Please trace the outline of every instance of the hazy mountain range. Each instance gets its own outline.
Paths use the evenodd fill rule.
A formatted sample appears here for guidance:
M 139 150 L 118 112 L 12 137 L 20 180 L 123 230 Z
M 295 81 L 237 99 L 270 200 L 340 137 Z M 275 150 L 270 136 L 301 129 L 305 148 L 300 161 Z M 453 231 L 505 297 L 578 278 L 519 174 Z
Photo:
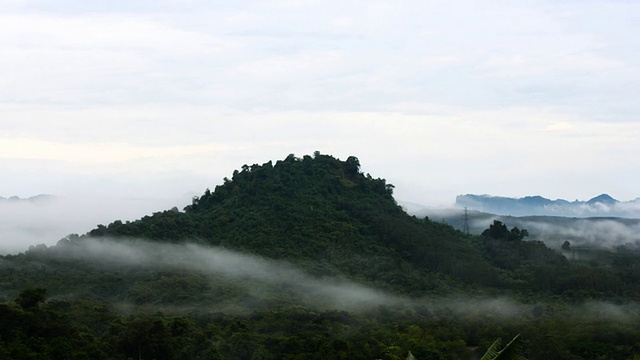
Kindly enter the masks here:
M 5 197 L 0 196 L 0 204 L 7 203 L 27 203 L 38 204 L 50 202 L 55 200 L 55 197 L 53 195 L 43 194 L 38 195 L 26 198 L 22 198 L 17 196 Z
M 640 199 L 626 202 L 618 201 L 605 193 L 586 201 L 551 200 L 540 196 L 532 196 L 516 198 L 468 194 L 457 196 L 455 207 L 429 207 L 407 202 L 399 202 L 405 211 L 420 218 L 427 217 L 433 220 L 448 224 L 461 231 L 465 230 L 465 222 L 471 234 L 479 234 L 495 220 L 501 221 L 511 227 L 525 228 L 529 231 L 529 240 L 541 240 L 548 246 L 559 249 L 564 241 L 569 241 L 574 245 L 613 249 L 622 245 L 632 248 L 640 248 Z M 466 215 L 463 208 L 467 208 Z
M 551 200 L 540 196 L 528 196 L 521 198 L 515 198 L 485 195 L 466 194 L 457 196 L 455 205 L 460 208 L 464 208 L 501 215 L 525 216 L 532 215 L 539 215 L 573 217 L 609 217 L 640 218 L 640 198 L 630 201 L 619 201 L 606 194 L 602 194 L 586 201 L 569 201 L 562 199 Z

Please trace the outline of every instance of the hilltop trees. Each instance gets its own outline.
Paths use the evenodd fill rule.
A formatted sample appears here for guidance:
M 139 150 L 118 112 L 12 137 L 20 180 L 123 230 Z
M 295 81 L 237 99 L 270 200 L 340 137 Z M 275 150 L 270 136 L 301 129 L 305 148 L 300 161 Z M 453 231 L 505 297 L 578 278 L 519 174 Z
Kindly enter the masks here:
M 471 243 L 460 239 L 460 233 L 451 227 L 417 219 L 408 215 L 397 205 L 393 196 L 393 186 L 382 179 L 360 172 L 360 160 L 352 155 L 344 161 L 316 152 L 313 157 L 306 155 L 301 158 L 291 154 L 283 160 L 261 164 L 244 165 L 221 184 L 197 197 L 182 212 L 166 211 L 129 223 L 115 222 L 92 231 L 91 236 L 130 237 L 142 238 L 158 241 L 194 241 L 296 262 L 304 267 L 314 261 L 314 273 L 334 274 L 338 272 L 355 275 L 383 287 L 412 292 L 419 292 L 440 287 L 437 283 L 450 281 L 458 286 L 463 283 L 497 284 L 498 280 L 497 272 Z M 442 273 L 446 278 L 432 276 L 431 273 Z
M 500 221 L 494 220 L 493 224 L 491 224 L 489 228 L 483 231 L 481 235 L 487 237 L 489 237 L 493 239 L 511 241 L 518 241 L 522 240 L 529 235 L 527 229 L 520 229 L 515 227 L 510 230 L 507 227 L 507 226 Z

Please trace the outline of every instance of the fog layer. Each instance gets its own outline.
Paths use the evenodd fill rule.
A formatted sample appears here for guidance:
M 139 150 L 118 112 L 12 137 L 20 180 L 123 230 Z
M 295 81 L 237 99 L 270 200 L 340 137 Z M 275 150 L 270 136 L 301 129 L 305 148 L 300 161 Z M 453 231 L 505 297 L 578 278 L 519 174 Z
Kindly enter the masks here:
M 129 198 L 107 197 L 96 194 L 88 197 L 47 197 L 45 201 L 30 201 L 26 199 L 11 201 L 0 201 L 0 255 L 13 254 L 27 250 L 29 246 L 41 244 L 52 245 L 65 236 L 72 233 L 82 234 L 88 232 L 99 224 L 107 224 L 117 219 L 124 221 L 137 219 L 156 211 L 169 209 L 177 205 L 178 209 L 191 202 L 189 195 L 173 198 Z
M 178 244 L 156 243 L 141 240 L 115 241 L 103 239 L 86 239 L 76 244 L 68 245 L 61 248 L 63 256 L 73 259 L 81 259 L 108 266 L 131 266 L 163 270 L 184 270 L 200 274 L 220 277 L 232 281 L 235 285 L 244 287 L 247 292 L 259 295 L 265 287 L 285 291 L 306 304 L 342 308 L 359 308 L 376 305 L 389 305 L 402 302 L 401 298 L 343 279 L 314 277 L 289 263 L 236 252 L 216 247 L 207 247 L 194 244 Z

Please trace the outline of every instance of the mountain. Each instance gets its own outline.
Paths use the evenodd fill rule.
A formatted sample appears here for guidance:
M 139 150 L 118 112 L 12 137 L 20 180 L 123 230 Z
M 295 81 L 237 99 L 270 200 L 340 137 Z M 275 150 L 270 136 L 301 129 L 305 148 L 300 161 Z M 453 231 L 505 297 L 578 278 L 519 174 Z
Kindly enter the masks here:
M 69 234 L 54 246 L 36 245 L 22 254 L 0 256 L 0 358 L 16 359 L 338 359 L 405 359 L 409 351 L 418 359 L 478 359 L 497 337 L 512 338 L 520 332 L 525 340 L 522 351 L 531 359 L 633 358 L 640 339 L 640 315 L 634 302 L 640 295 L 639 254 L 624 248 L 614 252 L 592 253 L 584 260 L 554 251 L 511 224 L 494 221 L 484 236 L 467 235 L 440 221 L 410 216 L 394 201 L 392 184 L 361 172 L 359 160 L 353 156 L 343 160 L 318 153 L 300 158 L 291 155 L 274 163 L 246 165 L 184 207 L 156 212 L 134 221 L 116 221 L 96 227 L 85 235 Z
M 602 194 L 600 195 L 595 197 L 591 199 L 586 202 L 587 205 L 595 205 L 599 204 L 611 206 L 614 206 L 620 202 L 607 194 Z
M 606 194 L 602 194 L 586 201 L 580 201 L 576 200 L 572 202 L 562 199 L 551 200 L 540 196 L 529 196 L 521 198 L 514 198 L 484 195 L 465 194 L 456 197 L 456 206 L 460 208 L 466 207 L 474 210 L 502 215 L 524 216 L 529 215 L 540 215 L 574 217 L 611 217 L 640 218 L 640 198 L 626 202 L 619 201 Z
M 413 218 L 405 213 L 393 198 L 393 186 L 384 180 L 360 172 L 359 160 L 354 156 L 342 161 L 327 155 L 317 154 L 298 158 L 292 155 L 274 164 L 270 161 L 261 165 L 245 165 L 212 191 L 208 190 L 181 211 L 165 211 L 128 223 L 117 222 L 107 225 L 100 225 L 88 234 L 93 237 L 131 237 L 160 241 L 182 242 L 196 240 L 201 243 L 269 257 L 275 259 L 286 259 L 305 266 L 310 265 L 316 273 L 329 275 L 348 274 L 374 282 L 380 286 L 419 292 L 437 288 L 443 276 L 453 284 L 465 286 L 475 282 L 494 286 L 499 280 L 499 273 L 476 246 L 450 227 Z
M 0 196 L 0 205 L 5 204 L 27 203 L 32 204 L 46 204 L 55 201 L 55 196 L 46 194 L 41 194 L 32 197 L 26 198 L 21 198 L 17 196 L 12 196 L 7 198 Z
M 565 264 L 565 258 L 538 242 L 520 242 L 508 244 L 492 243 L 491 247 L 508 246 L 500 256 L 511 261 L 508 269 L 501 266 L 503 260 L 494 259 L 482 241 L 439 222 L 413 217 L 404 212 L 393 197 L 393 186 L 384 180 L 361 173 L 359 160 L 352 156 L 343 161 L 330 156 L 317 153 L 313 156 L 296 157 L 292 155 L 283 160 L 244 166 L 212 190 L 207 189 L 202 196 L 196 197 L 181 211 L 176 208 L 147 215 L 136 221 L 114 221 L 107 225 L 99 225 L 85 235 L 70 235 L 51 248 L 44 246 L 34 247 L 32 256 L 57 256 L 82 252 L 92 253 L 80 258 L 94 259 L 96 248 L 111 251 L 95 241 L 145 241 L 145 249 L 157 246 L 195 244 L 290 263 L 317 276 L 347 278 L 381 289 L 414 296 L 422 294 L 446 294 L 457 291 L 507 288 L 515 284 L 536 289 L 540 285 L 528 278 L 520 278 L 528 273 L 522 269 L 516 274 L 506 274 L 521 265 Z M 54 293 L 61 294 L 69 291 L 59 284 L 49 289 Z M 109 256 L 105 254 L 93 260 L 100 263 L 118 255 Z M 75 279 L 74 288 L 84 282 L 76 277 L 68 276 Z M 144 252 L 135 245 L 128 252 Z M 165 259 L 172 268 L 174 259 Z M 110 292 L 100 296 L 112 296 Z

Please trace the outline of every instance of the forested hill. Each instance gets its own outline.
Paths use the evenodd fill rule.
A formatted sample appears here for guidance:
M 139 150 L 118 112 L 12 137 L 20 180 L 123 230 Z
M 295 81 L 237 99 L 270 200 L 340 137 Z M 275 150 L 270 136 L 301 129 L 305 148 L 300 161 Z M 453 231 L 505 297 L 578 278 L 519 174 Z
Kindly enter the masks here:
M 182 211 L 175 209 L 159 212 L 132 222 L 117 221 L 80 236 L 71 234 L 51 247 L 40 245 L 18 255 L 0 256 L 0 359 L 269 359 L 469 359 L 479 359 L 497 337 L 509 340 L 522 333 L 522 352 L 528 359 L 629 359 L 637 356 L 640 342 L 640 264 L 638 252 L 619 247 L 615 252 L 591 252 L 583 259 L 575 254 L 569 245 L 563 247 L 566 257 L 547 248 L 542 242 L 526 238 L 528 231 L 496 221 L 479 236 L 465 234 L 445 224 L 409 216 L 394 202 L 392 185 L 361 172 L 358 158 L 350 157 L 344 161 L 318 153 L 300 158 L 291 155 L 281 161 L 243 167 L 213 190 L 204 192 Z
M 343 161 L 317 152 L 312 156 L 296 157 L 292 155 L 274 164 L 270 161 L 261 165 L 245 165 L 212 191 L 208 190 L 180 212 L 175 209 L 147 216 L 137 221 L 124 223 L 116 221 L 106 226 L 100 225 L 89 233 L 92 237 L 129 237 L 172 242 L 193 241 L 300 263 L 322 275 L 344 274 L 383 285 L 393 284 L 397 288 L 423 290 L 439 288 L 443 274 L 448 281 L 480 285 L 495 285 L 498 281 L 498 271 L 472 242 L 470 238 L 448 226 L 409 216 L 396 203 L 393 197 L 393 186 L 382 179 L 361 173 L 359 160 L 352 156 Z
M 361 173 L 359 160 L 352 156 L 343 161 L 317 152 L 312 156 L 297 157 L 290 155 L 284 160 L 244 166 L 212 191 L 208 190 L 181 211 L 174 209 L 156 213 L 133 222 L 116 221 L 106 226 L 101 225 L 87 234 L 90 238 L 127 239 L 142 239 L 158 243 L 196 243 L 289 262 L 301 267 L 314 276 L 346 278 L 378 288 L 415 296 L 453 293 L 460 290 L 492 293 L 496 291 L 527 292 L 561 295 L 569 293 L 575 298 L 640 295 L 640 283 L 635 282 L 635 270 L 625 258 L 637 256 L 626 251 L 604 260 L 601 267 L 585 268 L 571 264 L 566 257 L 546 247 L 542 242 L 524 238 L 528 232 L 499 223 L 492 225 L 496 233 L 506 236 L 475 236 L 462 233 L 449 225 L 407 215 L 396 203 L 393 197 L 393 186 L 384 180 Z M 62 249 L 72 239 L 63 239 L 60 243 Z

